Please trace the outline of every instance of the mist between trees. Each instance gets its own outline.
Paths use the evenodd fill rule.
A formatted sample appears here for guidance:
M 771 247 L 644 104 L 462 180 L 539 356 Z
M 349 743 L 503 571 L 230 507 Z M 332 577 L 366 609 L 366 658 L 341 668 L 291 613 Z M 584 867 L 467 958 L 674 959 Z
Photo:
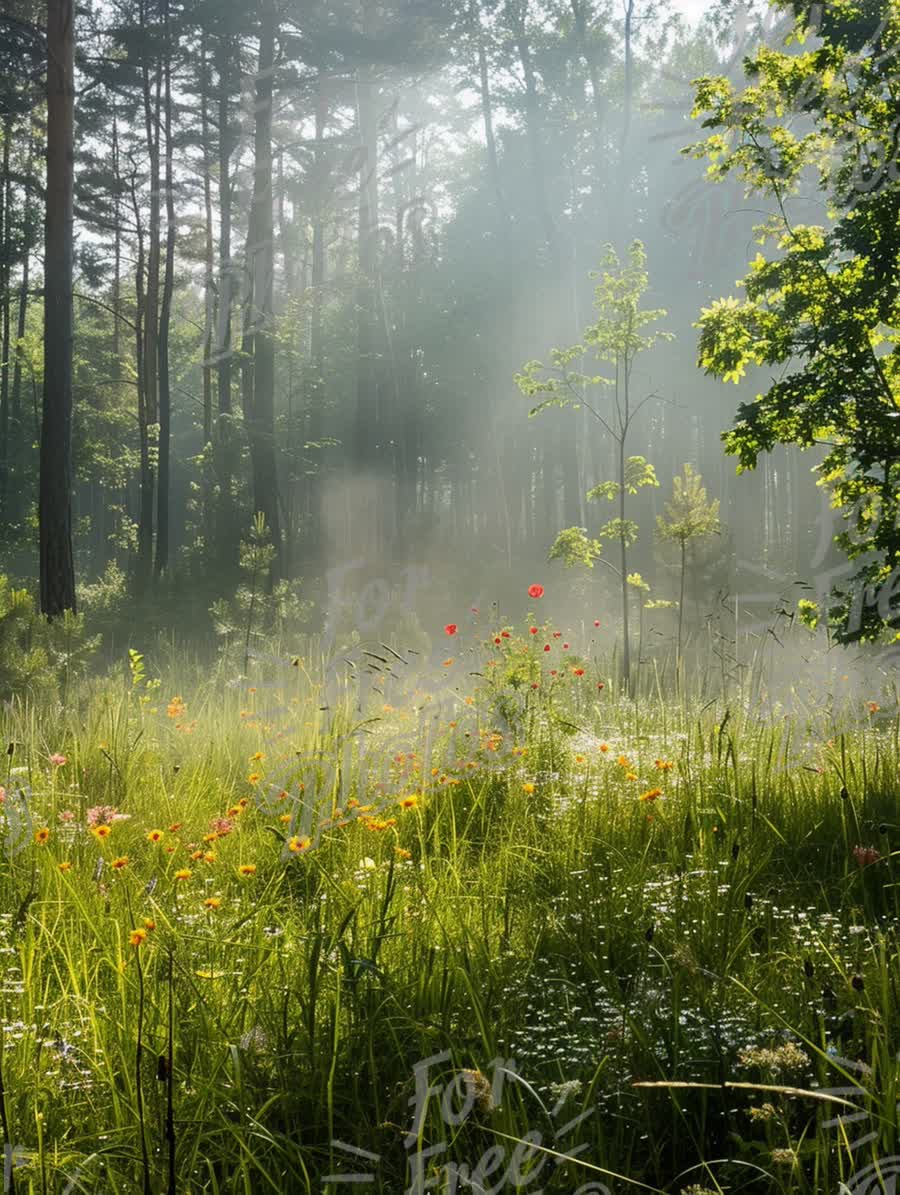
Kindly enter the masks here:
M 627 437 L 655 472 L 630 500 L 629 525 L 642 528 L 627 557 L 653 619 L 679 640 L 735 594 L 769 608 L 803 582 L 818 602 L 852 572 L 835 532 L 895 521 L 894 509 L 872 516 L 879 487 L 844 487 L 834 510 L 816 485 L 829 437 L 774 430 L 756 454 L 731 430 L 730 451 L 755 468 L 738 476 L 721 440 L 764 384 L 760 373 L 723 390 L 731 366 L 711 349 L 719 296 L 731 295 L 755 253 L 754 228 L 781 217 L 790 187 L 790 228 L 822 220 L 812 161 L 799 152 L 754 179 L 727 138 L 762 116 L 746 101 L 725 110 L 744 83 L 744 59 L 769 46 L 799 64 L 810 45 L 842 48 L 860 79 L 892 69 L 892 26 L 878 5 L 855 42 L 816 5 L 768 10 L 721 3 L 692 25 L 669 3 L 629 0 L 621 12 L 587 0 L 457 0 L 450 3 L 189 3 L 167 0 L 82 5 L 52 0 L 49 23 L 29 0 L 7 0 L 4 10 L 0 256 L 0 500 L 4 570 L 17 579 L 42 575 L 41 608 L 53 616 L 77 603 L 123 629 L 137 600 L 147 625 L 229 634 L 243 625 L 248 577 L 254 617 L 316 628 L 326 617 L 326 572 L 353 557 L 375 576 L 415 559 L 431 568 L 433 605 L 490 587 L 500 605 L 549 553 L 562 527 L 597 535 L 596 496 L 617 473 L 619 440 L 593 418 L 585 387 L 597 365 L 589 339 L 598 277 L 611 278 L 641 243 L 647 307 L 658 313 L 660 337 L 624 363 L 632 400 Z M 894 159 L 874 149 L 843 178 L 841 130 L 862 90 L 840 92 L 826 55 L 789 86 L 791 138 L 832 135 L 833 193 L 842 204 L 881 202 L 893 183 Z M 571 410 L 549 409 L 534 423 L 513 376 L 560 346 L 573 346 L 564 366 L 580 378 Z M 719 512 L 710 533 L 681 539 L 652 534 L 686 462 Z M 599 605 L 618 601 L 618 583 L 604 567 L 571 575 L 576 591 Z M 878 610 L 884 579 L 867 573 L 843 612 Z M 715 132 L 700 156 L 681 152 L 703 135 L 692 107 Z M 608 383 L 619 362 L 599 353 Z

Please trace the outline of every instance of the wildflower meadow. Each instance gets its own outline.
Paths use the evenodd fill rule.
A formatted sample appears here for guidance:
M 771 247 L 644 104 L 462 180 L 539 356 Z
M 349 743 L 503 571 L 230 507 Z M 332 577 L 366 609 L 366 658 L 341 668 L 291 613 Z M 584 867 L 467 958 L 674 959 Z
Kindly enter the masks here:
M 897 699 L 886 672 L 867 692 L 838 671 L 804 694 L 802 680 L 776 698 L 759 679 L 706 696 L 688 674 L 674 695 L 648 681 L 638 695 L 624 693 L 615 661 L 601 650 L 603 617 L 556 626 L 551 586 L 531 585 L 510 622 L 474 609 L 409 644 L 309 638 L 300 656 L 271 643 L 251 656 L 246 673 L 131 653 L 106 676 L 80 680 L 75 701 L 14 701 L 4 706 L 1 1107 L 8 1190 L 24 1192 L 338 1192 L 355 1180 L 379 1191 L 841 1192 L 897 1163 L 898 1083 Z

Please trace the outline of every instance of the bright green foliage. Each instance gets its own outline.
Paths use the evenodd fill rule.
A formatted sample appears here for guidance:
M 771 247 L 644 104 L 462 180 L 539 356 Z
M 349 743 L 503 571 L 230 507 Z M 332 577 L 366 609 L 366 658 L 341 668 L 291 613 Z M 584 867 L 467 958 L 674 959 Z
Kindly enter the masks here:
M 626 459 L 624 482 L 626 491 L 630 494 L 635 494 L 641 488 L 647 486 L 658 487 L 659 483 L 653 466 L 642 456 L 631 456 Z
M 616 540 L 629 547 L 635 543 L 639 536 L 639 525 L 633 520 L 615 518 L 607 522 L 598 532 L 601 537 Z
M 773 197 L 779 213 L 759 230 L 761 244 L 770 246 L 769 256 L 758 255 L 743 282 L 746 299 L 720 299 L 702 312 L 698 363 L 709 373 L 736 383 L 750 365 L 778 366 L 775 382 L 752 402 L 741 405 L 734 428 L 725 435 L 726 450 L 739 458 L 739 469 L 754 468 L 760 454 L 780 443 L 828 449 L 816 470 L 847 526 L 835 542 L 858 569 L 833 594 L 829 620 L 839 640 L 875 639 L 900 616 L 893 599 L 900 554 L 900 352 L 897 347 L 900 312 L 897 263 L 900 252 L 900 192 L 896 156 L 896 82 L 900 37 L 899 0 L 847 0 L 827 5 L 791 4 L 797 22 L 791 40 L 805 45 L 815 18 L 818 47 L 795 54 L 764 48 L 744 65 L 751 85 L 738 93 L 725 78 L 699 80 L 695 111 L 711 134 L 689 152 L 709 158 L 712 179 L 736 171 L 752 190 Z M 791 193 L 814 172 L 834 223 L 826 229 L 793 223 L 789 210 Z
M 617 497 L 620 491 L 620 487 L 618 483 L 614 481 L 604 481 L 593 487 L 587 492 L 586 497 L 590 500 L 599 500 L 603 498 L 612 501 Z
M 708 501 L 701 475 L 695 472 L 691 463 L 685 463 L 682 475 L 674 477 L 672 498 L 665 504 L 664 514 L 657 517 L 657 528 L 660 538 L 682 545 L 693 539 L 715 534 L 720 530 L 719 513 L 719 500 Z
M 39 620 L 34 608 L 34 602 L 27 590 L 14 588 L 6 576 L 0 575 L 0 696 L 7 698 L 15 693 L 30 692 L 44 687 L 50 679 L 47 673 L 47 650 L 32 640 L 32 633 Z
M 217 599 L 210 608 L 217 633 L 222 637 L 222 653 L 227 657 L 231 647 L 240 644 L 245 672 L 249 662 L 252 643 L 265 633 L 274 636 L 279 642 L 286 633 L 294 632 L 306 622 L 311 610 L 311 603 L 299 596 L 300 583 L 283 580 L 270 588 L 267 583 L 275 551 L 264 516 L 257 512 L 247 538 L 241 541 L 239 564 L 243 579 L 232 601 Z
M 129 649 L 128 656 L 129 667 L 131 678 L 132 688 L 137 688 L 141 686 L 145 678 L 145 672 L 144 659 L 143 655 L 134 649 Z
M 641 309 L 640 302 L 649 282 L 646 270 L 646 253 L 640 241 L 634 241 L 630 248 L 628 262 L 622 266 L 613 248 L 607 246 L 600 269 L 590 275 L 599 280 L 594 290 L 594 306 L 598 318 L 583 333 L 583 343 L 551 351 L 549 365 L 537 360 L 528 361 L 514 379 L 526 396 L 548 395 L 529 411 L 532 417 L 548 407 L 585 407 L 613 434 L 627 426 L 637 409 L 629 406 L 621 407 L 608 421 L 584 398 L 587 387 L 614 387 L 617 381 L 602 374 L 587 373 L 570 367 L 590 350 L 601 363 L 623 366 L 629 375 L 635 357 L 660 341 L 673 339 L 670 332 L 645 330 L 667 314 L 663 309 Z
M 685 463 L 682 475 L 673 478 L 673 492 L 671 500 L 665 504 L 664 514 L 657 517 L 657 531 L 660 539 L 678 544 L 680 551 L 679 613 L 677 637 L 678 654 L 680 658 L 682 643 L 687 546 L 692 540 L 704 538 L 719 532 L 719 500 L 708 501 L 701 475 L 695 472 L 691 463 Z
M 618 501 L 618 517 L 606 523 L 597 534 L 619 541 L 619 566 L 609 565 L 619 575 L 623 631 L 623 670 L 626 688 L 630 685 L 630 650 L 628 620 L 629 587 L 627 553 L 638 537 L 638 525 L 626 517 L 626 495 L 634 495 L 640 487 L 659 485 L 652 465 L 642 456 L 625 456 L 626 443 L 637 413 L 654 395 L 647 395 L 635 401 L 631 391 L 632 371 L 636 357 L 672 335 L 650 327 L 666 314 L 663 309 L 643 309 L 640 303 L 649 284 L 644 247 L 640 241 L 633 241 L 624 265 L 611 247 L 607 247 L 600 270 L 591 275 L 598 280 L 594 292 L 595 322 L 584 330 L 581 344 L 552 351 L 549 366 L 538 360 L 529 360 L 514 380 L 526 396 L 546 395 L 530 412 L 531 417 L 549 407 L 586 408 L 615 445 L 618 477 L 598 484 L 587 492 L 588 499 Z M 579 539 L 579 528 L 570 528 L 555 542 L 550 559 L 560 558 L 571 564 L 592 562 L 599 553 L 591 551 L 585 530 Z M 612 377 L 582 372 L 571 367 L 590 350 L 601 364 L 611 368 Z M 586 399 L 587 390 L 596 386 L 612 389 L 612 400 L 606 413 Z
M 816 629 L 818 625 L 820 617 L 820 611 L 817 603 L 808 599 L 801 599 L 798 603 L 798 614 L 801 622 L 812 630 Z
M 625 462 L 624 477 L 624 489 L 629 494 L 636 494 L 640 488 L 647 486 L 659 486 L 654 467 L 642 456 L 629 456 Z M 586 497 L 590 500 L 597 500 L 604 498 L 612 501 L 620 494 L 621 487 L 618 481 L 606 481 L 600 483 L 588 491 Z
M 559 532 L 549 554 L 549 560 L 561 560 L 569 567 L 582 566 L 593 568 L 594 560 L 602 554 L 602 546 L 599 540 L 589 538 L 586 529 L 581 527 L 571 527 Z
M 50 625 L 36 610 L 33 596 L 26 589 L 16 589 L 5 575 L 0 574 L 0 698 L 7 699 L 14 696 L 33 697 L 55 693 L 59 684 L 65 689 L 69 682 L 84 673 L 87 663 L 100 644 L 99 637 L 86 637 L 84 615 L 74 615 L 69 611 Z

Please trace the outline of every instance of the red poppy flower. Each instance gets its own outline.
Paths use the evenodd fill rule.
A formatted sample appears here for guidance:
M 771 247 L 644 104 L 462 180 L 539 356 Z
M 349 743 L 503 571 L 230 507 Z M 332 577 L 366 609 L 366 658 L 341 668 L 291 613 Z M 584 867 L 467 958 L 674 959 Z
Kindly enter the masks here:
M 501 638 L 499 637 L 495 637 L 494 640 L 495 645 L 499 645 L 501 642 Z
M 538 628 L 533 626 L 529 628 L 532 635 L 536 635 L 538 632 Z
M 603 682 L 599 682 L 597 686 L 598 690 L 603 690 L 605 686 Z
M 580 677 L 584 675 L 584 669 L 574 669 L 574 675 L 578 677 Z
M 543 649 L 545 653 L 550 651 L 550 644 L 546 644 Z
M 458 629 L 457 624 L 451 624 L 446 625 L 444 629 L 446 634 L 449 636 L 455 635 Z
M 595 628 L 600 626 L 600 622 L 599 618 L 594 620 L 594 624 Z
M 555 670 L 551 670 L 550 675 L 552 676 L 556 676 L 557 674 L 557 670 L 553 669 Z
M 539 685 L 537 682 L 531 684 L 531 688 L 534 690 L 538 689 Z
M 560 638 L 561 636 L 561 632 L 557 631 L 555 631 L 551 634 L 553 634 L 553 638 Z
M 502 638 L 510 638 L 510 632 L 506 631 L 502 631 L 501 634 Z
M 542 597 L 544 593 L 544 587 L 539 584 L 532 584 L 528 590 L 528 596 L 534 599 L 538 599 Z
M 569 650 L 569 646 L 571 646 L 567 643 L 563 643 L 563 649 L 567 651 Z

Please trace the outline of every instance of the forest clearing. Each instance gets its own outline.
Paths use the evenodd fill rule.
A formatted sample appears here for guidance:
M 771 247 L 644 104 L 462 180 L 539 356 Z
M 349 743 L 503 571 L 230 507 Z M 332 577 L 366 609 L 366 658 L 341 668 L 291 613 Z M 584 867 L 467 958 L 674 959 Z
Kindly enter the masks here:
M 900 439 L 900 161 L 898 157 L 900 0 L 228 0 L 0 0 L 0 1114 L 4 1192 L 20 1195 L 333 1195 L 358 1185 L 384 1195 L 640 1195 L 894 1195 L 900 1170 Z
M 14 1149 L 9 1180 L 25 1190 L 339 1190 L 349 1174 L 370 1173 L 377 1189 L 452 1190 L 456 1170 L 519 1190 L 830 1190 L 894 1152 L 897 1068 L 896 691 L 871 698 L 846 674 L 796 689 L 787 708 L 757 689 L 745 711 L 735 691 L 701 705 L 694 695 L 625 697 L 596 648 L 593 623 L 562 633 L 533 610 L 522 625 L 491 625 L 473 612 L 431 637 L 440 660 L 413 673 L 388 644 L 350 647 L 339 670 L 268 652 L 241 677 L 202 674 L 171 698 L 136 652 L 116 680 L 85 683 L 71 714 L 24 705 L 6 713 L 10 752 L 5 783 L 3 1124 Z

